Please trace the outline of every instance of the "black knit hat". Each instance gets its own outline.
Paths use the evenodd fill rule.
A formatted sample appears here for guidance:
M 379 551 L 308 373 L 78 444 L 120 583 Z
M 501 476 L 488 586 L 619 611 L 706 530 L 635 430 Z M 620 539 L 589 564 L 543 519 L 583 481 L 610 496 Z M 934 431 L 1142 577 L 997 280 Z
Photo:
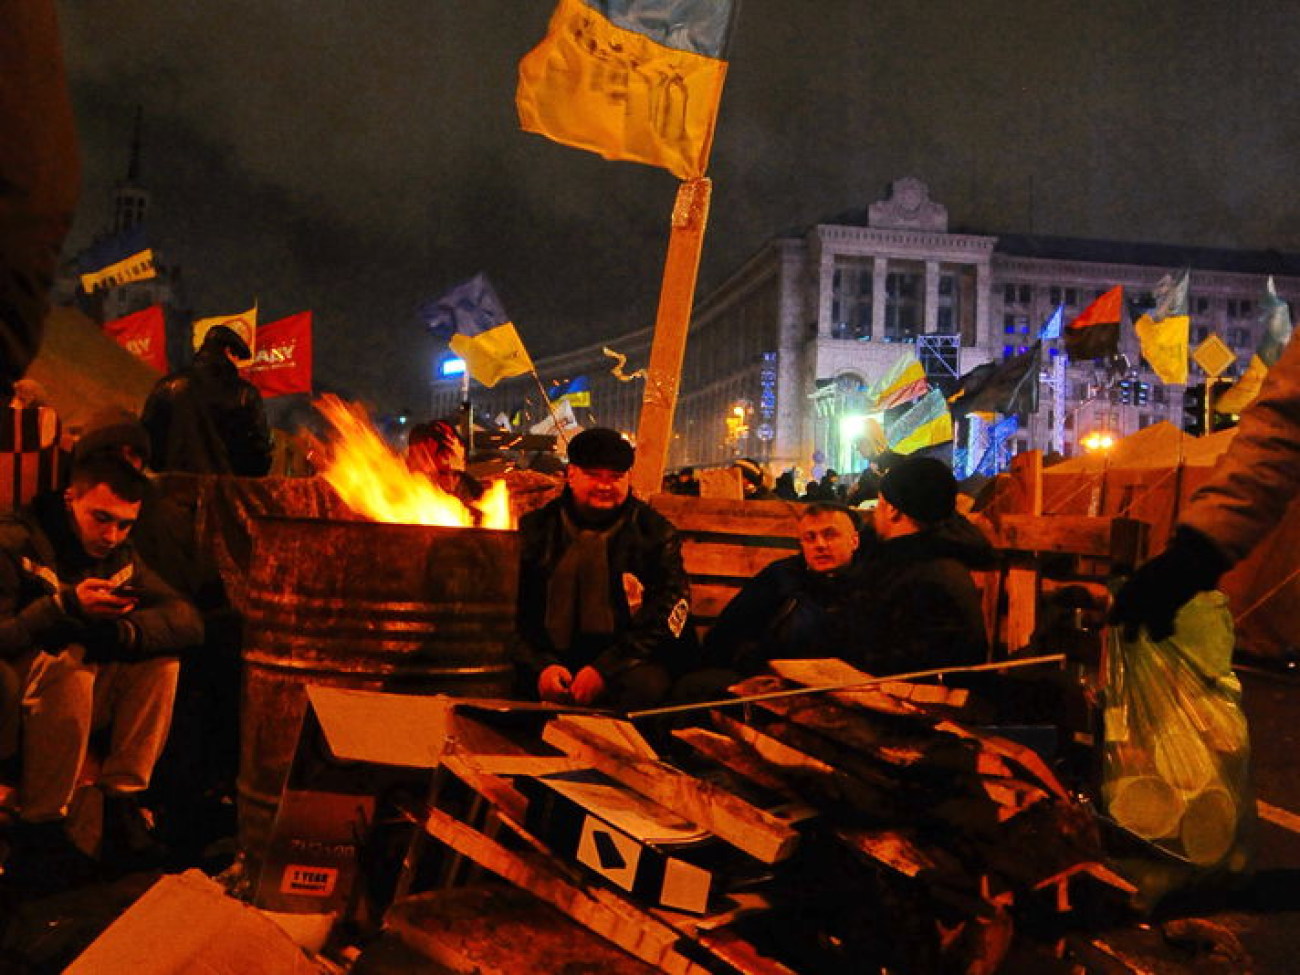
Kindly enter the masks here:
M 73 462 L 78 463 L 89 457 L 102 453 L 116 455 L 129 446 L 146 464 L 150 460 L 151 444 L 147 430 L 135 415 L 123 408 L 111 406 L 98 411 L 91 416 L 73 447 Z
M 952 470 L 940 460 L 928 457 L 906 457 L 892 464 L 881 480 L 880 493 L 892 506 L 922 524 L 937 523 L 952 515 L 955 509 L 957 486 Z
M 568 451 L 569 463 L 580 468 L 626 472 L 632 467 L 635 455 L 633 447 L 616 431 L 608 428 L 597 427 L 585 430 L 578 434 L 569 442 Z

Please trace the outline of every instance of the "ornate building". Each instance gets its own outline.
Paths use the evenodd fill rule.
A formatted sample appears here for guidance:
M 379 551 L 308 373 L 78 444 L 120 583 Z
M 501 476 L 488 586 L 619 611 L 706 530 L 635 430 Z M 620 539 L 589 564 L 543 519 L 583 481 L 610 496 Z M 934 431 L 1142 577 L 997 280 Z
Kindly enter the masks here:
M 1239 355 L 1230 375 L 1243 369 L 1258 339 L 1260 302 L 1270 275 L 1284 301 L 1300 300 L 1300 256 L 1029 236 L 994 236 L 950 231 L 948 213 L 918 178 L 895 181 L 886 198 L 793 235 L 773 238 L 711 294 L 697 302 L 687 347 L 669 464 L 712 465 L 743 455 L 766 461 L 775 470 L 824 464 L 846 473 L 865 467 L 862 446 L 869 388 L 907 351 L 915 351 L 932 381 L 944 385 L 978 365 L 1026 350 L 1058 304 L 1068 321 L 1100 294 L 1119 284 L 1137 314 L 1153 305 L 1153 290 L 1164 275 L 1191 267 L 1192 346 L 1215 332 Z M 1127 362 L 1104 369 L 1086 361 L 1055 371 L 1055 342 L 1045 348 L 1039 411 L 1027 417 L 1014 446 L 1075 453 L 1084 434 L 1099 428 L 1121 436 L 1161 420 L 1182 421 L 1183 386 L 1164 386 L 1142 363 L 1130 326 L 1121 339 Z M 587 375 L 592 385 L 592 420 L 631 432 L 636 427 L 642 383 L 615 380 L 600 344 L 536 362 L 544 381 Z M 541 398 L 531 377 L 473 393 L 479 414 L 510 416 L 522 402 Z M 649 329 L 604 342 L 639 366 L 648 359 Z M 459 401 L 458 385 L 445 379 L 433 383 L 433 413 L 450 413 Z

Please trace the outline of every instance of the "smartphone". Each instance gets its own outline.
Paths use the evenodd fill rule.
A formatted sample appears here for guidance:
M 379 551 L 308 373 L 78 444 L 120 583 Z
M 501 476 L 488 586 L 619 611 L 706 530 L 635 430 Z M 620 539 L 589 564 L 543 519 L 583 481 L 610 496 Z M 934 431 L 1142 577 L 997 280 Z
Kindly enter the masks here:
M 123 598 L 129 599 L 141 597 L 144 593 L 144 589 L 136 585 L 130 583 L 126 583 L 112 590 L 113 595 Z

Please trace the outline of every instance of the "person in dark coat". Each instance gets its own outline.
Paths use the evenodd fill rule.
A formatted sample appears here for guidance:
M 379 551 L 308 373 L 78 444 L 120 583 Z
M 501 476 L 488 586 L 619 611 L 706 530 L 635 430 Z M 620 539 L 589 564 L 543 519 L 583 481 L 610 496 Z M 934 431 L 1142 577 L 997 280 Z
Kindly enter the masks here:
M 850 662 L 876 676 L 927 669 L 980 664 L 987 659 L 988 641 L 980 596 L 969 570 L 991 567 L 994 549 L 980 531 L 956 511 L 957 484 L 949 467 L 935 458 L 908 457 L 893 464 L 882 479 L 874 517 L 876 540 L 863 562 L 856 624 L 861 635 Z
M 152 446 L 152 467 L 158 471 L 265 476 L 271 467 L 271 437 L 260 392 L 239 374 L 235 362 L 251 357 L 247 345 L 232 329 L 223 325 L 209 329 L 190 367 L 166 376 L 155 385 L 145 404 L 141 420 L 149 433 Z
M 67 491 L 44 494 L 10 520 L 0 523 L 0 655 L 22 676 L 22 772 L 15 846 L 6 870 L 27 884 L 58 883 L 78 858 L 64 827 L 93 729 L 111 723 L 112 737 L 96 782 L 105 799 L 106 845 L 111 837 L 126 853 L 143 852 L 150 839 L 137 799 L 147 787 L 170 728 L 181 651 L 202 641 L 204 624 L 193 606 L 142 562 L 129 541 L 145 490 L 145 477 L 118 458 L 100 456 L 76 465 Z
M 544 701 L 609 706 L 629 710 L 655 705 L 666 695 L 672 676 L 692 647 L 687 627 L 690 608 L 689 581 L 682 559 L 680 539 L 672 523 L 630 493 L 629 473 L 634 457 L 633 448 L 613 429 L 593 428 L 576 435 L 569 444 L 565 488 L 561 496 L 520 519 L 521 552 L 515 657 L 523 695 Z
M 710 681 L 719 687 L 763 670 L 768 659 L 837 657 L 856 640 L 851 610 L 863 581 L 856 557 L 859 551 L 859 531 L 854 513 L 840 504 L 813 501 L 801 510 L 797 524 L 801 554 L 770 563 L 740 589 L 723 610 L 705 640 L 705 656 L 711 665 L 732 673 L 733 679 Z

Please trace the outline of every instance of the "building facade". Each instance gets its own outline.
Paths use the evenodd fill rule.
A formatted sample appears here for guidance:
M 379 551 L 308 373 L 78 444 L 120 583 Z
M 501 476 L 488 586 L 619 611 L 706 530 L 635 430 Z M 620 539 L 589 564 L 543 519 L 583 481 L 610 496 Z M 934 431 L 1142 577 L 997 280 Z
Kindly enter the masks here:
M 1259 338 L 1261 301 L 1270 275 L 1282 300 L 1300 300 L 1300 256 L 1012 235 L 996 236 L 952 231 L 946 208 L 931 199 L 926 185 L 913 177 L 896 180 L 887 197 L 857 212 L 767 242 L 716 290 L 698 301 L 689 333 L 669 466 L 721 464 L 741 455 L 764 461 L 774 471 L 797 467 L 806 475 L 826 466 L 847 474 L 865 467 L 868 391 L 903 355 L 915 352 L 932 381 L 944 388 L 977 365 L 1026 351 L 1058 305 L 1067 322 L 1103 292 L 1121 284 L 1134 315 L 1151 307 L 1160 278 L 1191 267 L 1192 348 L 1213 333 L 1223 339 L 1239 357 L 1226 376 L 1243 370 Z M 1099 430 L 1121 437 L 1158 421 L 1182 422 L 1184 387 L 1163 385 L 1142 362 L 1131 326 L 1120 329 L 1123 359 L 1058 367 L 1056 342 L 1045 343 L 1038 412 L 1025 416 L 1014 447 L 1076 454 L 1085 435 Z M 652 335 L 644 330 L 536 363 L 543 382 L 587 375 L 592 387 L 590 420 L 634 433 L 644 381 L 612 377 L 605 346 L 628 358 L 628 370 L 646 364 Z M 523 402 L 540 406 L 541 393 L 532 377 L 472 393 L 479 416 L 510 418 Z M 461 396 L 455 380 L 434 382 L 433 414 L 452 413 Z M 1194 365 L 1189 383 L 1205 378 Z

